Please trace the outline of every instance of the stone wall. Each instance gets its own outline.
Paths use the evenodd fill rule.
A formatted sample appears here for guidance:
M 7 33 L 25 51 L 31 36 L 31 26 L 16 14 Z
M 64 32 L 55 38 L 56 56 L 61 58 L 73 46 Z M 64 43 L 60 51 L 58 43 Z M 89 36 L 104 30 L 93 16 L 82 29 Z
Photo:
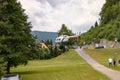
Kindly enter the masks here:
M 120 43 L 118 42 L 112 41 L 108 41 L 104 39 L 101 39 L 99 45 L 100 46 L 109 47 L 113 47 L 111 48 L 115 47 L 120 48 Z

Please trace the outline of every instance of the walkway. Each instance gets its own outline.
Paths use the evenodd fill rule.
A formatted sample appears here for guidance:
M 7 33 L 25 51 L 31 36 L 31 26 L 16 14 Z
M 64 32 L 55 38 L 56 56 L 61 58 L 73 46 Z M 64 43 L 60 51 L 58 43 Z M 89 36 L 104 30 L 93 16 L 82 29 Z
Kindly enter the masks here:
M 85 60 L 96 70 L 106 75 L 110 78 L 112 79 L 110 80 L 120 80 L 120 72 L 118 71 L 113 70 L 106 67 L 100 64 L 94 60 L 81 49 L 76 49 L 76 52 Z

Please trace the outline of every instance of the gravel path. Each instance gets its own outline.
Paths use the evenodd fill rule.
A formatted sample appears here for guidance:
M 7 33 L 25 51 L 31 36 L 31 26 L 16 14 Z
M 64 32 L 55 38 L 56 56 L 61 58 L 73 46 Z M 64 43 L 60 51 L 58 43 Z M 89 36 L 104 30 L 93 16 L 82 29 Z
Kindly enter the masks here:
M 112 79 L 110 80 L 120 80 L 120 72 L 118 71 L 113 70 L 106 67 L 100 64 L 93 59 L 81 49 L 76 49 L 76 52 L 85 60 L 96 70 L 104 74 L 110 78 Z

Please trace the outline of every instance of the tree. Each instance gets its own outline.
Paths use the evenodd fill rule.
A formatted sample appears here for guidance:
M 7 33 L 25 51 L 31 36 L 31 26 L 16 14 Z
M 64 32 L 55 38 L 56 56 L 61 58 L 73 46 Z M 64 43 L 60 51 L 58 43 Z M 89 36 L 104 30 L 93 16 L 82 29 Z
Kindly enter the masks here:
M 54 49 L 53 53 L 54 51 L 54 55 L 55 57 L 59 55 L 59 52 L 57 46 L 55 45 Z
M 98 27 L 98 24 L 96 20 L 95 25 L 95 27 Z
M 46 46 L 47 45 L 51 45 L 50 42 L 49 38 L 48 40 L 45 41 Z
M 64 24 L 62 24 L 62 26 L 58 33 L 58 36 L 65 35 L 71 36 L 74 35 L 72 31 L 73 30 L 68 29 L 66 25 Z M 61 51 L 64 52 L 65 50 L 65 45 L 69 47 L 69 48 L 73 46 L 71 45 L 74 44 L 77 40 L 77 38 L 72 38 L 70 39 L 66 42 L 62 42 L 62 44 L 60 44 Z
M 0 56 L 0 75 L 4 73 L 3 72 L 5 68 L 5 63 L 3 57 Z
M 72 31 L 70 29 L 69 30 L 65 24 L 62 24 L 62 26 L 58 33 L 58 36 L 62 35 L 66 35 L 70 36 L 74 35 Z M 69 41 L 64 43 L 65 44 L 72 44 L 70 43 L 74 42 L 75 38 L 74 40 L 70 39 Z
M 58 32 L 58 36 L 63 35 L 70 35 L 68 36 L 73 35 L 72 31 L 68 29 L 66 25 L 64 24 L 62 24 L 62 26 L 60 30 Z
M 30 54 L 31 49 L 33 46 L 34 48 L 33 43 L 35 43 L 33 38 L 31 34 L 30 35 L 31 29 L 30 31 L 31 27 L 31 24 L 27 22 L 27 18 L 28 18 L 26 14 L 24 13 L 24 9 L 21 8 L 21 6 L 20 2 L 17 2 L 17 0 L 0 0 L 0 55 L 2 55 L 4 59 L 5 62 L 7 63 L 6 68 L 7 73 L 10 73 L 10 67 L 14 66 L 15 67 L 19 65 L 20 64 L 26 64 L 28 62 L 27 55 L 28 54 Z
M 49 45 L 48 43 L 49 47 L 50 53 L 51 58 L 54 57 L 53 48 L 53 44 L 52 40 L 53 39 L 49 40 Z

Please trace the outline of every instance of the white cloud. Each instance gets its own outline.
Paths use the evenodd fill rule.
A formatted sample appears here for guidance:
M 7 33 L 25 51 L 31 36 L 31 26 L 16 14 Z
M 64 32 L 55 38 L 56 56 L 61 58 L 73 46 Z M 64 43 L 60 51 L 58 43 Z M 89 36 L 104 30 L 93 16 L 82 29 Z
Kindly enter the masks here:
M 105 0 L 19 0 L 21 3 L 24 9 L 26 9 L 25 13 L 29 16 L 29 21 L 32 22 L 33 27 L 32 30 L 47 31 L 52 31 L 56 32 L 60 29 L 62 24 L 66 24 L 70 30 L 71 29 L 73 32 L 77 32 L 82 31 L 82 32 L 87 31 L 90 27 L 91 26 L 99 19 L 99 12 L 100 12 L 102 7 L 105 2 Z

